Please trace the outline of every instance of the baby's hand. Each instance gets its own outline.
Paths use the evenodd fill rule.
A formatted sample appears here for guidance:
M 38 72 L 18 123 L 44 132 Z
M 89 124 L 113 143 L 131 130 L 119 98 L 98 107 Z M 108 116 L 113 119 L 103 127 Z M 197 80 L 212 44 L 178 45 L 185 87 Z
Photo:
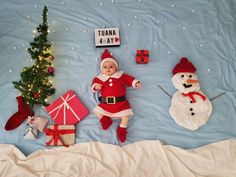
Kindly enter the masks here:
M 98 90 L 96 91 L 101 90 L 102 86 L 100 84 L 96 84 L 94 88 L 96 89 L 94 90 Z
M 140 82 L 138 82 L 135 84 L 136 88 L 141 88 L 142 86 Z

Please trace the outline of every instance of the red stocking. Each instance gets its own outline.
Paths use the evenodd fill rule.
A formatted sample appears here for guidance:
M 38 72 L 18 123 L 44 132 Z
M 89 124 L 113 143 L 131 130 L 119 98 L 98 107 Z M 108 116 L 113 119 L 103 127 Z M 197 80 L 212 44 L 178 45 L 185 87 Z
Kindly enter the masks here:
M 12 130 L 16 128 L 21 125 L 24 120 L 29 116 L 33 116 L 34 114 L 31 110 L 31 113 L 29 107 L 25 104 L 22 97 L 21 96 L 17 96 L 19 97 L 16 97 L 18 104 L 18 111 L 9 118 L 5 126 L 5 130 Z

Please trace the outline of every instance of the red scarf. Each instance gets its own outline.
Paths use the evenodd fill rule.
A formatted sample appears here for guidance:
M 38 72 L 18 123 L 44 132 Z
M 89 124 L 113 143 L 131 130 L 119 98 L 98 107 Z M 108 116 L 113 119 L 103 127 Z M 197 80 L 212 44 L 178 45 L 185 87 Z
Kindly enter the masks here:
M 196 101 L 194 98 L 194 95 L 197 95 L 201 97 L 203 101 L 204 100 L 207 98 L 205 96 L 198 92 L 190 92 L 186 94 L 182 93 L 183 96 L 188 96 L 194 104 Z

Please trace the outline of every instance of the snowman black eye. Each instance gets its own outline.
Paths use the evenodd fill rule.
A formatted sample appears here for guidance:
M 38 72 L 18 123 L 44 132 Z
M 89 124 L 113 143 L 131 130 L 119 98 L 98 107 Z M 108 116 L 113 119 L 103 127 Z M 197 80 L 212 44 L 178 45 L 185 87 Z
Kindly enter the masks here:
M 181 75 L 182 78 L 184 78 L 184 75 Z
M 192 75 L 189 75 L 189 78 L 192 78 Z

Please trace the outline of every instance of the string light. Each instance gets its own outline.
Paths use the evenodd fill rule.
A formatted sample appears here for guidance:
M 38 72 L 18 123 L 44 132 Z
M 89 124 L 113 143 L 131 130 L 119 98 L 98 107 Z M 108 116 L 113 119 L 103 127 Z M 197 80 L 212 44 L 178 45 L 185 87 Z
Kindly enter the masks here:
M 32 34 L 34 38 L 34 42 L 30 43 L 30 47 L 25 49 L 31 55 L 31 59 L 26 61 L 36 61 L 33 65 L 29 67 L 24 67 L 21 73 L 22 80 L 13 82 L 15 86 L 22 94 L 21 94 L 27 104 L 33 106 L 36 104 L 41 105 L 45 105 L 44 98 L 46 102 L 47 101 L 46 97 L 52 95 L 54 91 L 54 88 L 51 88 L 52 81 L 48 79 L 49 77 L 47 69 L 51 64 L 51 60 L 53 60 L 51 53 L 52 49 L 47 47 L 49 42 L 45 39 L 45 35 L 52 32 L 48 28 L 44 28 L 44 24 L 47 23 L 47 8 L 45 5 L 43 12 L 43 23 L 36 28 L 32 30 Z M 17 49 L 17 46 L 14 46 L 13 49 Z M 28 16 L 26 17 L 29 19 L 32 17 Z M 12 72 L 12 70 L 10 67 L 9 71 Z M 40 76 L 35 77 L 38 73 Z M 35 5 L 36 9 L 39 5 Z M 24 44 L 20 44 L 21 46 L 25 46 Z M 43 48 L 42 50 L 41 45 Z M 54 44 L 54 42 L 51 43 Z M 37 39 L 36 37 L 37 34 Z

